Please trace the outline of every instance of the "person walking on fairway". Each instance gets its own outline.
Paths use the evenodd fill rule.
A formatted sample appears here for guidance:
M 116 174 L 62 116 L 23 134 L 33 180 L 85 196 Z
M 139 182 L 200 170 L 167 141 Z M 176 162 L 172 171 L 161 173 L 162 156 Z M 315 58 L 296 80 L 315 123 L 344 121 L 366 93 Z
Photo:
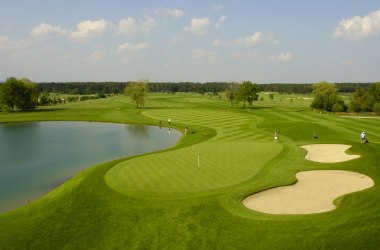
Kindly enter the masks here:
M 274 141 L 276 142 L 278 138 L 278 133 L 276 131 L 274 134 Z
M 171 118 L 168 118 L 168 123 L 170 126 L 171 122 Z

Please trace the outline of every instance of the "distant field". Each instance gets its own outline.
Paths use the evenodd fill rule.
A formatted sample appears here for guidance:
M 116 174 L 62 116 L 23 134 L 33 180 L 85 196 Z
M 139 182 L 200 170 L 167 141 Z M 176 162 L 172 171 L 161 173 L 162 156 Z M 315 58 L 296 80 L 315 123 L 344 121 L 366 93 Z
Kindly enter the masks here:
M 28 205 L 0 216 L 0 249 L 377 249 L 380 243 L 380 190 L 378 184 L 380 180 L 380 126 L 378 119 L 353 119 L 333 114 L 315 112 L 310 109 L 311 95 L 280 95 L 275 93 L 273 101 L 269 97 L 269 93 L 260 93 L 260 99 L 244 110 L 241 104 L 231 107 L 224 95 L 212 96 L 189 93 L 161 94 L 150 94 L 144 108 L 136 109 L 129 99 L 123 96 L 44 107 L 33 112 L 17 113 L 0 113 L 0 123 L 8 122 L 44 120 L 79 120 L 147 124 L 168 126 L 167 119 L 172 118 L 171 127 L 183 131 L 188 127 L 188 133 L 172 148 L 158 152 L 116 160 L 91 167 L 81 172 L 47 195 Z M 375 181 L 375 187 L 335 199 L 337 209 L 324 213 L 305 215 L 272 215 L 253 211 L 244 207 L 241 202 L 247 195 L 274 187 L 294 184 L 296 172 L 317 169 L 351 170 L 367 175 Z M 358 159 L 340 163 L 318 163 L 305 160 L 306 151 L 299 146 L 313 143 L 328 143 L 352 145 L 348 153 L 360 155 Z M 360 144 L 361 131 L 366 131 L 370 144 Z M 279 134 L 278 142 L 274 142 L 273 134 L 276 130 Z M 319 133 L 318 139 L 311 138 L 313 132 Z

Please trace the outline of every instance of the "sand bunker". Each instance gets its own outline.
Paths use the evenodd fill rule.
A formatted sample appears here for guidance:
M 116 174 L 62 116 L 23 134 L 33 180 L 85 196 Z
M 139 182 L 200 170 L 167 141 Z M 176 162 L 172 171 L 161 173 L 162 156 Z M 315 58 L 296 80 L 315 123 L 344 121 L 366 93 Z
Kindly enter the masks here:
M 305 157 L 305 159 L 312 161 L 324 163 L 334 163 L 346 161 L 354 159 L 355 159 L 361 156 L 357 155 L 349 155 L 345 153 L 346 150 L 351 147 L 350 145 L 336 144 L 309 144 L 311 145 L 306 145 L 302 146 L 300 146 L 308 151 Z
M 275 188 L 260 192 L 244 199 L 243 204 L 248 208 L 265 213 L 274 214 L 307 214 L 324 212 L 332 210 L 336 208 L 333 202 L 337 197 L 372 187 L 375 183 L 372 179 L 365 175 L 354 172 L 338 170 L 319 170 L 313 171 L 300 172 L 296 174 L 298 182 L 294 185 Z
M 308 214 L 324 212 L 332 210 L 337 207 L 332 203 L 338 197 L 372 187 L 375 182 L 367 176 L 359 173 L 349 171 L 337 170 L 318 170 L 301 172 L 296 174 L 298 182 L 293 185 L 274 188 L 257 193 L 246 198 L 242 202 L 247 208 L 265 213 L 274 214 Z M 327 163 L 333 163 L 351 160 L 360 157 L 357 155 L 348 155 L 344 152 L 351 146 L 338 144 L 315 144 L 313 145 L 307 145 L 303 146 L 308 152 L 305 158 L 312 161 Z

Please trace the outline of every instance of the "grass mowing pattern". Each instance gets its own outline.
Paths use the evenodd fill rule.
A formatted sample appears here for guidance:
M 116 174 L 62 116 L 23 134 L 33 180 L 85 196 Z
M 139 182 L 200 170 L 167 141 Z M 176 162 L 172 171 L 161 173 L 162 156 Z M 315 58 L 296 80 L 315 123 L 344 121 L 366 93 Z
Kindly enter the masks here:
M 158 94 L 150 97 L 147 108 L 136 110 L 126 97 L 116 97 L 104 100 L 43 108 L 47 111 L 8 114 L 0 113 L 0 122 L 42 120 L 84 120 L 155 124 L 160 118 L 165 122 L 170 115 L 176 128 L 181 129 L 187 126 L 196 128 L 195 134 L 185 136 L 174 148 L 166 151 L 109 162 L 85 170 L 49 194 L 29 205 L 0 216 L 0 249 L 309 249 L 377 249 L 379 245 L 380 223 L 380 191 L 378 185 L 380 178 L 380 160 L 379 156 L 380 128 L 378 120 L 359 120 L 312 112 L 308 110 L 309 101 L 296 99 L 291 103 L 281 96 L 275 95 L 275 99 L 256 102 L 254 107 L 243 110 L 239 108 L 229 108 L 228 101 L 191 94 L 175 95 Z M 265 189 L 294 182 L 294 172 L 309 169 L 341 169 L 357 171 L 367 175 L 375 180 L 375 187 L 336 199 L 339 208 L 330 212 L 312 215 L 294 216 L 268 215 L 248 210 L 241 205 L 242 196 Z M 183 153 L 193 154 L 193 150 L 210 150 L 215 156 L 228 160 L 224 153 L 233 147 L 234 154 L 230 161 L 246 175 L 242 175 L 213 166 L 214 159 L 210 157 L 205 182 L 185 179 L 195 177 L 178 171 L 176 176 L 164 179 L 160 188 L 164 195 L 157 195 L 156 191 L 149 195 L 143 182 L 155 180 L 166 160 L 179 154 L 179 161 L 188 164 Z M 314 142 L 351 144 L 351 153 L 362 155 L 359 159 L 343 163 L 321 164 L 306 161 L 303 157 L 306 152 L 297 146 Z M 125 175 L 133 184 L 124 195 L 115 191 L 105 182 L 105 177 L 114 171 L 114 166 L 119 166 L 123 171 L 150 172 L 146 180 L 139 181 L 129 174 Z M 254 151 L 261 152 L 265 146 L 271 146 L 280 152 L 268 158 L 259 155 L 252 169 L 243 164 L 252 150 L 246 145 L 251 145 Z M 371 143 L 366 145 L 360 144 L 359 133 L 366 131 Z M 199 192 L 181 194 L 193 181 Z M 274 144 L 272 136 L 275 129 L 280 133 L 279 142 Z M 315 129 L 319 136 L 317 140 L 310 138 Z M 226 182 L 211 179 L 216 175 Z M 184 180 L 187 185 L 182 185 L 177 179 Z M 197 175 L 195 166 L 190 169 Z M 179 199 L 167 199 L 176 195 Z M 219 164 L 224 164 L 223 160 L 217 160 Z
M 251 116 L 238 114 L 230 111 L 213 111 L 182 110 L 176 111 L 160 110 L 143 112 L 144 115 L 157 120 L 164 120 L 168 117 L 180 124 L 194 124 L 211 127 L 217 131 L 217 135 L 209 141 L 183 149 L 157 155 L 153 155 L 122 163 L 113 168 L 106 176 L 107 183 L 116 190 L 122 193 L 129 194 L 136 193 L 140 195 L 151 195 L 164 196 L 175 194 L 175 198 L 182 194 L 196 193 L 202 191 L 212 191 L 234 185 L 252 177 L 262 168 L 265 163 L 277 155 L 281 150 L 281 145 L 273 143 L 260 143 L 256 142 L 263 139 L 264 135 L 259 133 L 257 129 L 243 129 L 258 121 Z M 199 153 L 201 163 L 198 168 L 197 157 Z M 186 136 L 193 136 L 189 132 Z
M 271 143 L 239 142 L 229 142 L 219 143 L 207 142 L 201 144 L 174 151 L 142 157 L 129 161 L 121 163 L 110 170 L 106 176 L 106 180 L 109 185 L 116 190 L 125 194 L 143 196 L 147 197 L 149 195 L 161 196 L 176 195 L 172 197 L 178 200 L 178 197 L 191 193 L 198 194 L 203 191 L 212 192 L 216 189 L 226 188 L 244 181 L 255 175 L 263 166 L 268 161 L 279 153 L 282 147 Z M 199 152 L 200 158 L 200 166 L 197 165 L 197 152 Z

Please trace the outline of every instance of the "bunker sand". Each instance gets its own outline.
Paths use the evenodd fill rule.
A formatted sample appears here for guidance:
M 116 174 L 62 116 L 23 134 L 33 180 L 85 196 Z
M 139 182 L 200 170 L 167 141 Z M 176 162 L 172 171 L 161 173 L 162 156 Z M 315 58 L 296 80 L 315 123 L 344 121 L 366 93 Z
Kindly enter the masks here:
M 271 214 L 310 214 L 331 211 L 337 207 L 332 202 L 338 197 L 347 194 L 363 190 L 371 187 L 375 184 L 372 179 L 365 175 L 355 172 L 339 170 L 318 170 L 301 172 L 296 174 L 298 182 L 293 185 L 289 186 L 278 187 L 254 194 L 244 199 L 242 203 L 247 208 L 261 212 Z M 341 156 L 343 161 L 348 159 L 350 155 L 346 155 L 346 158 L 339 153 L 346 150 L 348 145 L 334 145 L 338 147 L 330 152 L 335 156 L 328 156 L 328 150 L 322 149 L 323 156 L 318 156 L 317 151 L 314 151 L 310 158 L 319 162 L 324 159 L 329 162 L 335 162 Z M 313 147 L 316 145 L 309 145 L 312 149 L 321 148 L 325 145 L 326 148 L 334 148 L 332 145 L 322 144 L 318 144 L 318 147 Z
M 334 163 L 347 161 L 355 159 L 361 157 L 358 155 L 349 155 L 344 152 L 351 147 L 350 145 L 336 144 L 311 144 L 302 146 L 300 146 L 308 151 L 305 157 L 308 160 L 323 163 Z

